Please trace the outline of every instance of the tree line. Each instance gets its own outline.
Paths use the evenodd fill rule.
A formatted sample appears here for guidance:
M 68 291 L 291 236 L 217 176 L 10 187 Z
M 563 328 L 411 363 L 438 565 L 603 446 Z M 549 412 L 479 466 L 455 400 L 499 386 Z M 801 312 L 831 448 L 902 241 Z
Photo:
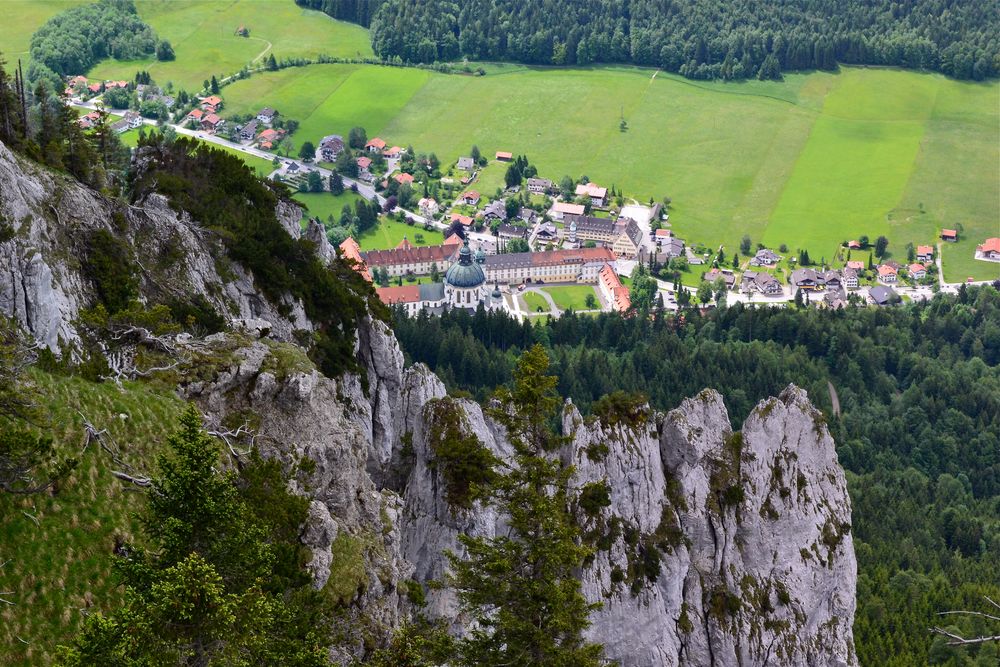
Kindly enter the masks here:
M 854 537 L 859 564 L 858 605 L 854 632 L 861 664 L 995 664 L 992 648 L 953 648 L 927 631 L 939 623 L 936 611 L 976 607 L 985 595 L 999 595 L 996 573 L 1000 564 L 1000 295 L 995 287 L 962 288 L 957 296 L 937 295 L 929 302 L 882 309 L 752 309 L 739 304 L 698 314 L 622 317 L 609 313 L 596 318 L 568 315 L 536 325 L 518 322 L 503 313 L 448 312 L 439 317 L 397 315 L 394 329 L 409 360 L 426 363 L 453 389 L 486 399 L 492 386 L 508 383 L 519 351 L 539 342 L 549 348 L 560 391 L 587 412 L 599 397 L 620 390 L 644 393 L 655 408 L 670 409 L 707 386 L 722 392 L 736 428 L 761 398 L 777 394 L 791 381 L 808 390 L 811 400 L 826 413 L 852 497 Z M 975 635 L 972 622 L 948 619 L 961 629 Z M 834 414 L 830 385 L 839 399 L 840 415 Z
M 917 0 L 909 2 L 843 0 L 737 3 L 727 0 L 679 0 L 666 5 L 656 0 L 556 0 L 544 3 L 527 3 L 514 0 L 472 0 L 462 3 L 440 0 L 416 3 L 405 0 L 297 0 L 298 4 L 321 10 L 333 16 L 371 26 L 372 47 L 380 57 L 425 63 L 463 59 L 504 60 L 543 65 L 585 65 L 593 63 L 625 62 L 656 67 L 696 79 L 780 78 L 783 71 L 836 68 L 837 64 L 884 65 L 939 71 L 955 78 L 981 80 L 1000 73 L 1000 20 L 993 4 L 950 0 Z

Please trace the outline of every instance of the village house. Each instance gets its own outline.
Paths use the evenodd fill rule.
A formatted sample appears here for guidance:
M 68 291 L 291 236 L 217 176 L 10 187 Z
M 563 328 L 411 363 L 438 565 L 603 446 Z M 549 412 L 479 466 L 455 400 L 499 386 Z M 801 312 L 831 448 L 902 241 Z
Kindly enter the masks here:
M 501 224 L 497 229 L 497 236 L 502 241 L 507 241 L 515 239 L 519 239 L 527 241 L 530 231 L 527 227 L 508 224 Z
M 371 180 L 371 175 L 370 168 L 372 163 L 372 159 L 362 156 L 355 159 L 359 170 L 359 177 L 365 180 Z
M 211 113 L 217 113 L 222 108 L 223 104 L 222 98 L 216 95 L 213 95 L 201 100 L 201 108 Z
M 857 289 L 859 286 L 859 280 L 857 271 L 854 269 L 849 267 L 844 269 L 843 274 L 843 286 L 848 289 Z
M 894 267 L 888 264 L 880 264 L 877 268 L 878 281 L 885 283 L 896 283 L 898 278 L 898 270 Z
M 511 161 L 513 157 L 512 153 L 503 151 L 498 151 L 495 155 L 495 159 L 499 161 L 507 162 Z
M 373 153 L 379 153 L 385 149 L 386 145 L 385 141 L 377 137 L 375 137 L 367 142 L 365 148 L 368 152 Z
M 123 118 L 128 124 L 128 129 L 137 129 L 143 125 L 143 118 L 137 111 L 126 111 L 123 116 Z
M 775 277 L 765 272 L 746 271 L 743 275 L 742 282 L 742 288 L 745 293 L 756 292 L 768 296 L 774 296 L 781 295 L 783 292 L 781 285 Z
M 1000 261 L 1000 237 L 993 237 L 985 240 L 983 244 L 978 245 L 975 254 L 976 259 L 987 261 Z
M 607 196 L 607 188 L 600 187 L 594 183 L 589 183 L 585 184 L 580 184 L 576 186 L 575 193 L 577 197 L 585 196 L 590 197 L 592 206 L 601 207 L 605 204 Z
M 118 88 L 123 89 L 127 89 L 129 85 L 129 82 L 124 80 L 120 80 L 118 81 L 107 81 L 103 84 L 105 89 L 113 89 Z
M 254 139 L 256 135 L 258 126 L 258 121 L 255 118 L 237 129 L 238 134 L 240 141 L 250 141 Z
M 338 157 L 343 151 L 345 147 L 344 141 L 341 135 L 332 134 L 323 137 L 320 142 L 319 147 L 319 152 L 321 161 L 334 163 Z
M 284 136 L 284 130 L 277 130 L 269 128 L 260 133 L 257 138 L 257 142 L 259 147 L 266 150 L 272 149 Z
M 358 244 L 352 237 L 348 237 L 345 241 L 340 244 L 339 248 L 341 256 L 355 263 L 355 267 L 358 271 L 368 282 L 372 282 L 372 277 L 369 269 L 363 257 Z
M 757 251 L 755 255 L 750 261 L 750 266 L 773 266 L 780 262 L 781 257 L 769 249 L 764 248 Z
M 389 250 L 375 250 L 361 253 L 366 265 L 371 269 L 379 268 L 384 270 L 392 277 L 410 274 L 417 276 L 430 274 L 435 266 L 440 273 L 446 271 L 456 259 L 462 243 L 454 234 L 441 245 L 414 247 L 404 238 L 396 248 Z
M 927 274 L 926 267 L 922 264 L 917 263 L 909 264 L 908 270 L 910 277 L 915 280 L 921 280 L 925 278 Z
M 467 228 L 472 227 L 474 223 L 474 219 L 470 216 L 466 216 L 456 213 L 452 213 L 450 216 L 450 222 L 453 223 L 458 222 Z
M 483 214 L 484 220 L 488 223 L 494 221 L 506 221 L 507 218 L 506 207 L 503 201 L 499 200 L 495 200 L 488 205 L 483 210 Z
M 861 243 L 857 240 L 850 240 L 847 244 L 848 249 L 852 250 L 861 249 Z
M 479 193 L 475 190 L 471 190 L 464 193 L 460 199 L 461 203 L 471 206 L 477 206 L 480 201 L 481 197 Z
M 475 166 L 474 160 L 470 157 L 460 157 L 457 162 L 457 169 L 465 171 L 472 171 Z
M 257 113 L 256 118 L 259 122 L 269 125 L 272 123 L 279 114 L 274 108 L 266 107 Z
M 837 310 L 847 307 L 848 303 L 847 293 L 841 288 L 831 289 L 826 291 L 823 298 L 822 304 L 832 309 Z
M 96 94 L 100 93 L 103 89 L 103 84 L 99 83 L 95 83 L 93 84 L 89 84 L 87 87 L 88 92 L 92 94 Z
M 610 264 L 605 264 L 599 272 L 599 276 L 598 285 L 601 293 L 606 303 L 614 310 L 621 313 L 627 312 L 631 306 L 629 291 L 622 283 L 619 277 Z
M 728 290 L 732 290 L 734 288 L 736 281 L 736 277 L 733 271 L 718 268 L 714 268 L 705 274 L 704 279 L 713 285 L 720 277 L 724 282 Z
M 130 127 L 129 121 L 122 119 L 110 125 L 111 130 L 118 134 L 121 134 L 129 131 Z
M 538 178 L 528 178 L 526 184 L 529 191 L 533 194 L 547 194 L 552 189 L 553 185 L 552 181 L 548 179 Z
M 919 245 L 916 250 L 916 260 L 922 263 L 932 262 L 934 251 L 933 246 L 927 245 Z
M 842 284 L 842 275 L 837 271 L 818 271 L 811 268 L 800 268 L 792 271 L 790 278 L 790 283 L 800 289 L 813 290 L 820 290 L 828 288 L 835 289 L 839 289 Z
M 205 116 L 201 121 L 201 128 L 205 131 L 214 133 L 226 122 L 216 114 L 210 113 Z
M 554 224 L 548 223 L 544 223 L 538 226 L 534 239 L 537 244 L 550 245 L 555 244 L 559 241 L 560 237 L 558 228 Z
M 612 243 L 620 232 L 616 231 L 616 223 L 608 218 L 600 218 L 578 214 L 564 214 L 562 219 L 569 232 L 571 241 L 594 241 L 600 243 Z
M 532 209 L 525 207 L 521 207 L 518 212 L 517 217 L 525 222 L 529 225 L 535 224 L 539 218 L 539 214 Z
M 401 172 L 393 176 L 394 180 L 401 185 L 410 185 L 414 182 L 414 178 L 412 174 Z
M 432 198 L 421 198 L 418 203 L 418 207 L 421 215 L 425 218 L 430 219 L 437 215 L 439 211 L 439 204 Z
M 601 268 L 607 264 L 615 261 L 613 253 L 607 248 L 553 250 L 542 252 L 531 252 L 490 255 L 486 257 L 484 266 L 489 282 L 511 284 L 519 284 L 529 282 L 553 283 L 560 282 L 596 283 Z
M 583 215 L 585 211 L 585 207 L 583 205 L 564 202 L 555 202 L 549 212 L 549 215 L 556 220 L 562 221 L 565 215 Z
M 868 288 L 868 301 L 873 304 L 881 307 L 891 305 L 899 301 L 899 297 L 891 287 L 880 285 Z
M 941 239 L 947 242 L 957 242 L 957 231 L 953 229 L 941 229 Z
M 196 108 L 189 112 L 185 118 L 188 120 L 198 123 L 205 117 L 205 113 L 200 109 Z
M 846 268 L 851 269 L 857 272 L 862 272 L 865 270 L 866 266 L 865 262 L 858 260 L 850 260 L 846 262 Z
M 383 150 L 383 156 L 387 159 L 397 159 L 402 156 L 403 149 L 398 146 L 393 146 L 393 147 Z
M 95 111 L 91 111 L 78 119 L 78 123 L 82 129 L 89 129 L 95 126 L 99 122 L 100 116 L 99 112 Z

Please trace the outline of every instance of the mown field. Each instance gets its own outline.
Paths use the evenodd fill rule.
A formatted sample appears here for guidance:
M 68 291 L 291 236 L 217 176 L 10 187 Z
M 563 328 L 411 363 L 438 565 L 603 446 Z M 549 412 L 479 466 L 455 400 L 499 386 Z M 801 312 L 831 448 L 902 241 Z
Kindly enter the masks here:
M 907 243 L 931 243 L 942 226 L 959 226 L 964 241 L 945 250 L 947 280 L 996 277 L 996 267 L 970 260 L 975 245 L 1000 228 L 1000 86 L 960 83 L 935 75 L 889 70 L 846 68 L 839 74 L 790 75 L 784 82 L 697 83 L 634 68 L 563 70 L 492 66 L 485 77 L 439 74 L 407 69 L 326 65 L 265 74 L 224 89 L 231 110 L 248 111 L 265 101 L 303 122 L 298 142 L 361 125 L 392 143 L 436 153 L 446 165 L 477 143 L 487 156 L 500 149 L 527 154 L 546 177 L 583 176 L 619 188 L 640 199 L 672 197 L 671 221 L 678 235 L 734 250 L 745 232 L 756 242 L 809 249 L 811 255 L 832 257 L 837 243 L 852 237 L 887 235 L 898 258 Z M 622 114 L 628 123 L 628 131 L 618 129 Z
M 148 70 L 160 85 L 169 82 L 192 91 L 200 89 L 203 81 L 215 75 L 221 78 L 237 71 L 249 62 L 261 59 L 272 53 L 279 59 L 290 57 L 315 57 L 321 54 L 342 57 L 363 57 L 373 55 L 367 31 L 359 26 L 337 21 L 320 12 L 302 9 L 290 0 L 135 0 L 140 15 L 161 37 L 170 41 L 177 56 L 173 62 L 158 62 L 153 59 L 127 62 L 108 60 L 91 70 L 90 77 L 107 79 L 132 78 L 138 69 Z M 241 37 L 235 34 L 240 25 L 249 28 L 249 37 Z
M 27 66 L 26 58 L 29 49 L 31 36 L 37 28 L 54 15 L 65 10 L 84 3 L 89 0 L 3 0 L 0 6 L 3 12 L 3 19 L 0 23 L 0 52 L 8 63 L 8 68 L 12 68 L 16 63 L 18 58 L 22 58 Z

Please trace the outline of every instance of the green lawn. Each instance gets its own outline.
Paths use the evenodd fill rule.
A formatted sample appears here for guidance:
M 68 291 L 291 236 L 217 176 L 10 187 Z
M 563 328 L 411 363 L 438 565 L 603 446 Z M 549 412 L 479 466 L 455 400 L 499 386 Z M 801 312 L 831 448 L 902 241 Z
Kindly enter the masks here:
M 443 233 L 437 230 L 427 231 L 418 225 L 411 226 L 401 222 L 382 218 L 377 226 L 367 232 L 357 239 L 360 247 L 363 251 L 395 248 L 402 240 L 404 236 L 415 246 L 428 245 L 439 245 L 443 243 Z M 423 241 L 418 243 L 416 237 L 417 233 L 423 235 Z
M 971 276 L 975 281 L 1000 279 L 1000 263 L 983 261 L 974 259 L 975 247 L 982 243 L 983 239 L 976 240 L 961 237 L 957 243 L 941 243 L 942 261 L 945 274 L 945 280 L 949 282 L 962 282 Z
M 550 307 L 545 298 L 536 292 L 528 291 L 521 295 L 529 313 L 536 313 L 540 307 L 543 314 L 546 314 L 550 313 Z
M 135 0 L 140 15 L 161 37 L 170 40 L 177 57 L 173 62 L 158 62 L 153 59 L 124 62 L 109 60 L 99 64 L 89 74 L 94 78 L 131 79 L 139 68 L 148 70 L 160 85 L 171 82 L 190 91 L 200 89 L 203 81 L 214 75 L 221 77 L 234 73 L 251 61 L 257 61 L 272 53 L 279 59 L 287 57 L 315 57 L 321 54 L 343 57 L 366 57 L 372 54 L 367 31 L 359 26 L 334 20 L 320 12 L 300 8 L 291 0 Z M 241 24 L 250 30 L 248 39 L 234 33 Z
M 307 208 L 303 214 L 313 217 L 318 217 L 321 221 L 328 222 L 329 215 L 333 217 L 334 222 L 338 221 L 343 207 L 347 204 L 353 208 L 355 202 L 365 198 L 348 190 L 339 196 L 334 196 L 328 192 L 322 193 L 297 193 L 293 195 L 294 199 L 304 204 Z
M 590 309 L 586 303 L 586 297 L 590 295 L 594 296 L 596 303 L 596 308 L 600 308 L 600 302 L 595 292 L 595 287 L 588 285 L 565 285 L 543 288 L 553 299 L 557 307 L 561 310 L 569 310 L 567 309 L 579 310 Z
M 11 71 L 21 57 L 27 70 L 27 55 L 32 34 L 53 15 L 79 5 L 86 3 L 90 0 L 3 0 L 2 5 L 4 20 L 0 22 L 0 53 L 7 62 L 8 67 Z

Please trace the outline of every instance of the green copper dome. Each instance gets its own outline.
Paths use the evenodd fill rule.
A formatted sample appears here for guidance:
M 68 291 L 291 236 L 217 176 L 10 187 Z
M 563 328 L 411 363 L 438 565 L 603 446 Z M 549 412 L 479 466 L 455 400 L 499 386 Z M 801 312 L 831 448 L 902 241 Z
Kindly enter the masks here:
M 485 264 L 486 258 L 486 253 L 480 247 L 475 254 L 475 262 L 481 265 Z
M 482 266 L 473 262 L 472 253 L 466 239 L 459 254 L 459 262 L 448 269 L 445 275 L 445 282 L 452 287 L 469 289 L 478 287 L 485 283 L 486 278 Z

